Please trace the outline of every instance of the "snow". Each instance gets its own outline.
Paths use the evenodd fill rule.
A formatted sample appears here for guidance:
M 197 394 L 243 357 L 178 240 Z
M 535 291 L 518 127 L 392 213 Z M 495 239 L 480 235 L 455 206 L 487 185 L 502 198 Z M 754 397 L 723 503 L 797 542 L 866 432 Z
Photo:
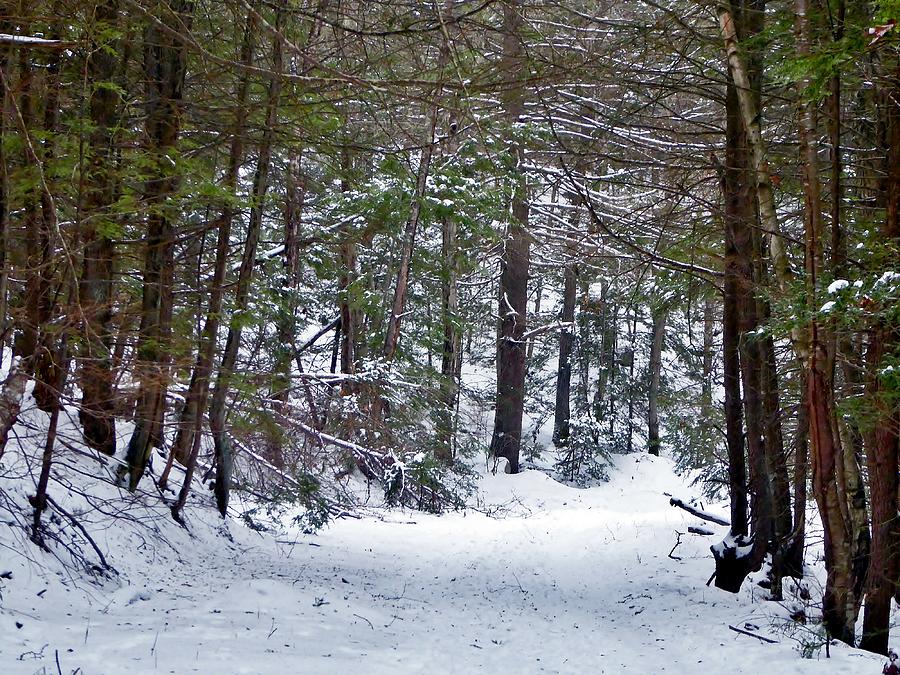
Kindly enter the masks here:
M 837 279 L 830 284 L 827 289 L 828 294 L 834 294 L 850 286 L 849 281 L 842 279 Z
M 13 578 L 0 580 L 0 673 L 56 672 L 57 657 L 63 672 L 102 673 L 421 673 L 645 673 L 650 660 L 659 672 L 682 674 L 737 673 L 875 673 L 878 657 L 835 645 L 830 660 L 804 661 L 785 629 L 797 629 L 780 605 L 761 601 L 764 592 L 749 582 L 737 597 L 704 585 L 713 567 L 708 545 L 727 536 L 726 528 L 713 526 L 717 537 L 684 536 L 670 558 L 677 536 L 699 520 L 669 505 L 666 492 L 692 496 L 687 481 L 674 475 L 671 460 L 636 454 L 618 457 L 609 483 L 583 490 L 562 486 L 540 471 L 482 476 L 473 509 L 439 516 L 401 510 L 371 509 L 363 518 L 339 520 L 316 536 L 289 529 L 273 535 L 254 532 L 233 521 L 223 526 L 202 494 L 187 507 L 190 532 L 174 525 L 151 490 L 130 497 L 102 481 L 85 479 L 97 465 L 82 456 L 80 480 L 114 508 L 108 518 L 77 505 L 81 498 L 56 488 L 55 495 L 83 518 L 119 575 L 93 580 L 36 550 L 17 528 L 0 526 L 1 572 L 11 570 Z M 13 499 L 21 498 L 20 482 L 10 477 L 18 463 L 6 454 L 0 485 Z M 757 632 L 778 642 L 768 645 L 728 629 L 730 625 Z M 706 510 L 726 515 L 724 505 L 706 505 Z
M 900 273 L 892 271 L 887 271 L 875 282 L 875 286 L 887 285 L 894 284 L 900 282 Z
M 824 303 L 820 310 L 820 312 L 825 313 L 830 312 L 834 307 L 836 303 L 833 301 L 829 301 L 825 303 Z
M 58 40 L 54 40 L 33 36 L 20 35 L 0 33 L 0 43 L 7 44 L 16 44 L 41 46 L 46 45 L 57 45 L 62 43 Z

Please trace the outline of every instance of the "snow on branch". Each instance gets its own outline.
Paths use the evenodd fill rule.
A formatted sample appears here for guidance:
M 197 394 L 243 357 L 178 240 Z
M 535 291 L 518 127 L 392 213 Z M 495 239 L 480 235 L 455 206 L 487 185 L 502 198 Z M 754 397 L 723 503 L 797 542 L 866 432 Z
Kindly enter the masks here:
M 53 40 L 32 36 L 5 34 L 0 33 L 0 45 L 7 45 L 30 48 L 57 49 L 64 49 L 72 45 L 71 44 L 60 40 Z
M 410 472 L 405 463 L 399 459 L 391 452 L 380 452 L 317 430 L 301 422 L 297 422 L 296 427 L 323 445 L 330 444 L 349 451 L 353 456 L 357 466 L 367 479 L 377 481 L 385 491 L 385 497 L 388 502 L 433 512 L 440 512 L 448 503 L 456 507 L 458 501 L 453 494 L 437 485 L 433 487 L 425 484 Z
M 537 327 L 530 330 L 523 334 L 521 340 L 526 340 L 544 333 L 556 330 L 565 331 L 571 331 L 574 327 L 574 322 L 568 322 L 556 321 L 556 322 Z

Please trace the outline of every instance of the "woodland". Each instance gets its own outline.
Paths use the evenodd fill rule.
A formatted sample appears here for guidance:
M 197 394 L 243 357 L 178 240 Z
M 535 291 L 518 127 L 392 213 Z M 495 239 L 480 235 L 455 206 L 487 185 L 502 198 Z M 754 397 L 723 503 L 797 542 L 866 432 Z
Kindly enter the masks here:
M 37 551 L 52 549 L 80 521 L 53 497 L 70 456 L 91 456 L 124 495 L 148 490 L 188 530 L 187 503 L 211 493 L 221 517 L 256 524 L 245 503 L 295 505 L 312 531 L 354 510 L 348 477 L 394 506 L 442 514 L 466 507 L 479 461 L 498 475 L 542 471 L 568 486 L 602 484 L 615 457 L 633 452 L 670 457 L 707 497 L 729 503 L 728 534 L 712 546 L 707 566 L 714 587 L 736 594 L 762 568 L 766 593 L 777 602 L 790 579 L 803 580 L 812 546 L 824 559 L 824 590 L 816 618 L 831 639 L 886 655 L 894 601 L 900 599 L 900 42 L 899 0 L 6 0 L 0 6 L 0 290 L 0 504 Z M 29 494 L 25 503 L 3 490 L 15 485 Z M 673 503 L 708 519 L 702 508 L 673 499 Z

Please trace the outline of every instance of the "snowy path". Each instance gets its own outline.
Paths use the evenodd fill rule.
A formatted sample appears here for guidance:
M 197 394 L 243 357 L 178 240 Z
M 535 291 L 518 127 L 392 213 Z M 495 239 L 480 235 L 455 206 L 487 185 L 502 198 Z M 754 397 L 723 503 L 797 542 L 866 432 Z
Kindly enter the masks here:
M 683 561 L 668 558 L 676 534 L 697 520 L 669 506 L 662 491 L 676 489 L 668 462 L 633 456 L 624 458 L 610 484 L 590 490 L 574 490 L 555 484 L 538 472 L 484 479 L 488 503 L 506 501 L 511 512 L 493 519 L 476 512 L 435 517 L 417 513 L 389 513 L 387 519 L 342 520 L 317 537 L 299 535 L 295 544 L 277 543 L 233 525 L 236 542 L 227 546 L 181 539 L 183 564 L 164 554 L 147 564 L 151 579 L 141 584 L 137 569 L 128 570 L 129 585 L 118 590 L 92 589 L 94 600 L 88 607 L 70 585 L 51 585 L 47 593 L 17 608 L 24 627 L 0 642 L 0 673 L 57 672 L 53 654 L 58 652 L 63 673 L 164 673 L 593 673 L 704 673 L 880 673 L 880 660 L 838 647 L 831 661 L 801 660 L 793 640 L 772 632 L 762 612 L 775 612 L 770 603 L 750 604 L 748 595 L 734 596 L 704 586 L 713 566 L 707 552 L 711 538 L 685 536 L 676 553 Z M 780 644 L 765 644 L 727 629 L 750 621 Z M 42 659 L 17 660 L 18 655 L 46 644 Z M 5 606 L 1 619 L 10 625 L 12 616 Z

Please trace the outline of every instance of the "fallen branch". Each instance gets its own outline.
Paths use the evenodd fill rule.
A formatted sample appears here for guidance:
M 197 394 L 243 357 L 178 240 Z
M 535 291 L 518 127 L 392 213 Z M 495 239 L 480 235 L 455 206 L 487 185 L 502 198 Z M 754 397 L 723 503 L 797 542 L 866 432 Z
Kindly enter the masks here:
M 701 519 L 724 526 L 730 526 L 730 522 L 719 516 L 708 513 L 690 505 L 679 499 L 672 497 L 670 500 L 670 505 L 684 510 Z
M 690 526 L 687 531 L 692 534 L 700 535 L 705 536 L 710 536 L 715 534 L 713 531 L 702 527 Z
M 755 633 L 738 628 L 732 625 L 728 625 L 729 629 L 741 634 L 756 638 L 766 643 L 775 644 L 779 643 L 776 640 L 756 634 Z

